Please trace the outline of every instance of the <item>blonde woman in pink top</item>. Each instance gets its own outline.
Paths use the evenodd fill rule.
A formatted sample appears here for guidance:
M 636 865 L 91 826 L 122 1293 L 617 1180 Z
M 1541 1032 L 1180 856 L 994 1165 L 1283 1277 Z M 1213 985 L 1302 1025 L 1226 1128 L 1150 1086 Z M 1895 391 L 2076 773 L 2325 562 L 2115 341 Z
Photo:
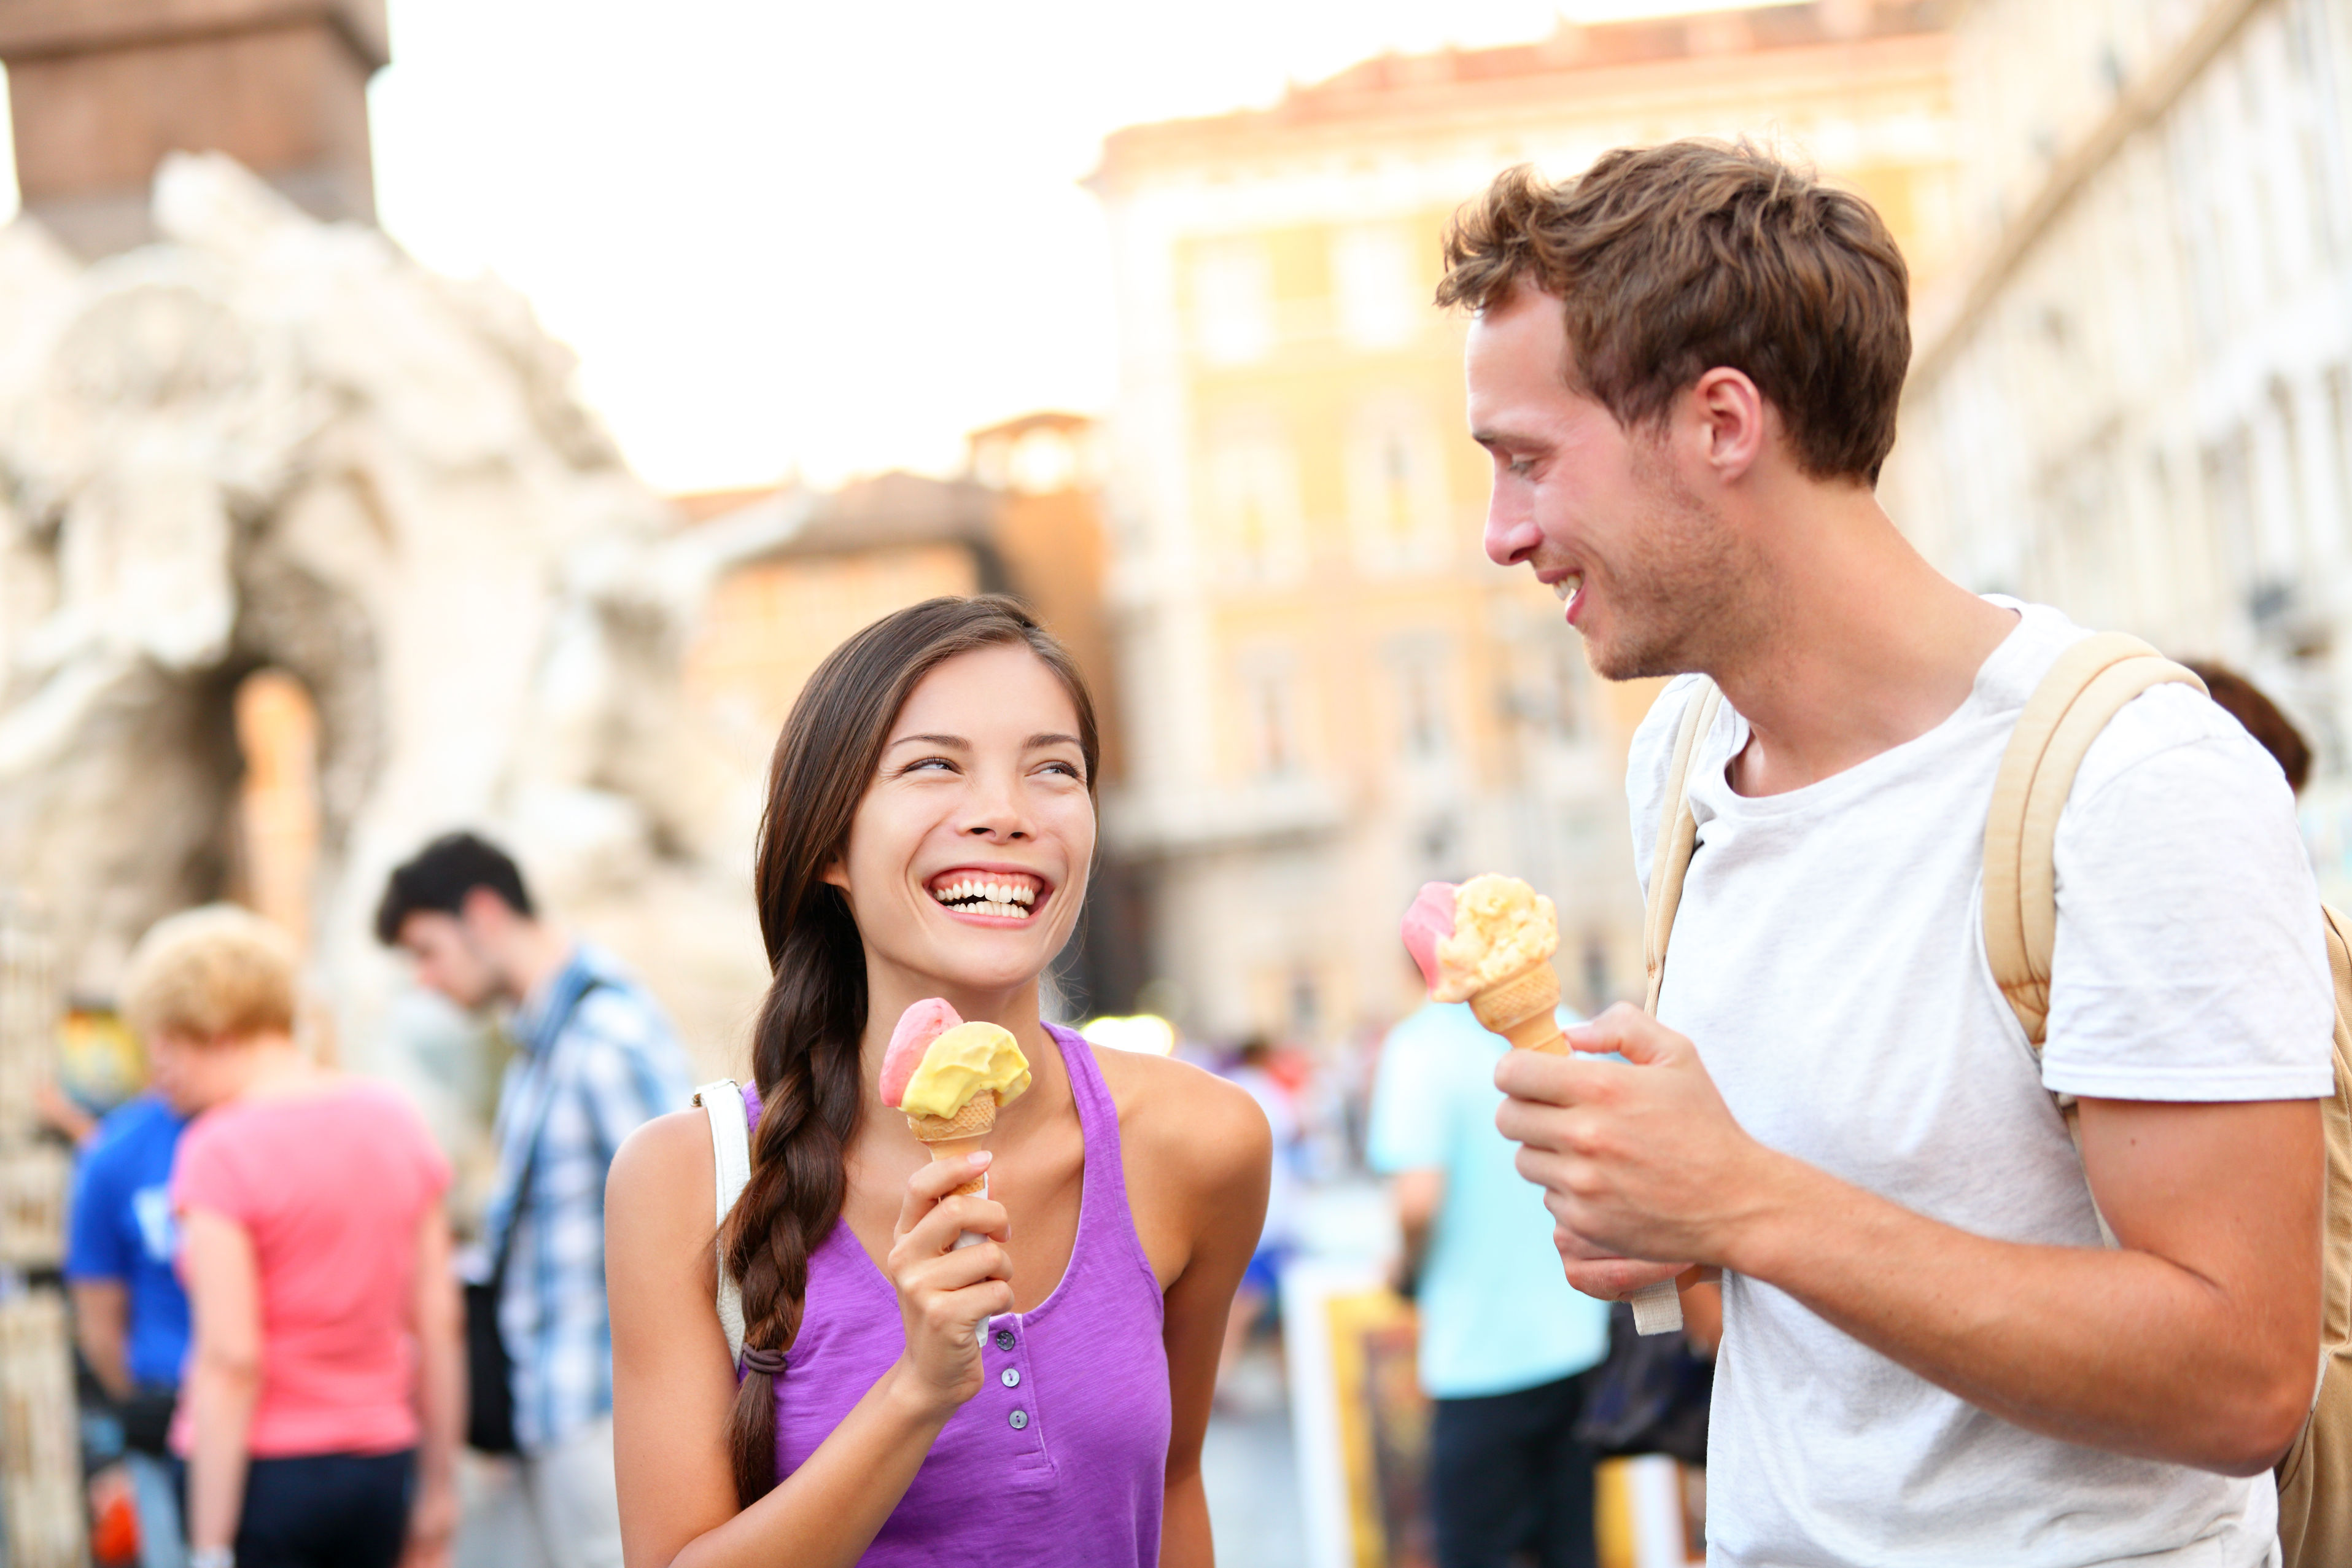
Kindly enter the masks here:
M 123 998 L 126 1016 L 146 1042 L 160 1088 L 198 1114 L 179 1144 L 171 1184 L 194 1336 L 172 1445 L 186 1460 L 191 1568 L 441 1568 L 456 1516 L 452 1470 L 463 1390 L 443 1204 L 450 1172 L 415 1112 L 390 1089 L 338 1076 L 311 1063 L 292 1040 L 294 974 L 289 946 L 272 926 L 240 910 L 214 906 L 161 921 L 134 952 Z

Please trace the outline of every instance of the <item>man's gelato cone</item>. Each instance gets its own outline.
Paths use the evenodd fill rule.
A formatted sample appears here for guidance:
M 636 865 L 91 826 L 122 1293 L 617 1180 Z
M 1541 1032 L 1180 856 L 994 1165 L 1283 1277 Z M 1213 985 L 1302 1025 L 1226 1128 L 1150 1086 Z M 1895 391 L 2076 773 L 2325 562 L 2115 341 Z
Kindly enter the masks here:
M 1403 918 L 1402 935 L 1433 996 L 1441 1002 L 1468 1001 L 1479 1024 L 1517 1048 L 1567 1055 L 1569 1048 L 1556 1019 L 1560 987 L 1549 960 L 1559 942 L 1554 905 L 1517 879 L 1486 874 L 1462 885 L 1427 883 Z M 1638 1332 L 1647 1335 L 1680 1331 L 1683 1321 L 1677 1287 L 1671 1279 L 1644 1288 L 1630 1296 Z
M 1567 1054 L 1568 1047 L 1556 1019 L 1560 993 L 1559 978 L 1547 959 L 1472 994 L 1469 1003 L 1479 1023 L 1491 1032 L 1505 1037 L 1513 1047 L 1549 1054 Z
M 933 1163 L 959 1157 L 977 1146 L 977 1141 L 992 1131 L 999 1100 L 994 1090 L 982 1089 L 952 1116 L 909 1115 L 907 1120 L 914 1136 L 925 1144 Z M 954 1188 L 950 1195 L 981 1195 L 988 1190 L 985 1173 Z

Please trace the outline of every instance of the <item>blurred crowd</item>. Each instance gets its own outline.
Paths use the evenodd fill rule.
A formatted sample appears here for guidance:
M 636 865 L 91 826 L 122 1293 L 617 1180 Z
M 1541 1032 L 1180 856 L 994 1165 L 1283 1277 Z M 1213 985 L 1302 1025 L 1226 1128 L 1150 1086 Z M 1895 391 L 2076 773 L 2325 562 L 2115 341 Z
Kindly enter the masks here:
M 74 1309 L 96 1560 L 163 1568 L 310 1563 L 434 1564 L 450 1561 L 459 1527 L 458 1453 L 467 1447 L 509 1468 L 540 1558 L 555 1568 L 621 1562 L 613 1465 L 611 1339 L 603 1258 L 604 1182 L 616 1147 L 644 1120 L 688 1102 L 688 1067 L 658 1004 L 609 953 L 541 917 L 514 860 L 484 838 L 460 833 L 432 842 L 390 877 L 375 934 L 406 954 L 418 984 L 496 1020 L 509 1052 L 494 1130 L 498 1170 L 478 1232 L 457 1251 L 446 1215 L 450 1166 L 414 1110 L 392 1089 L 334 1071 L 301 1038 L 294 955 L 282 932 L 247 910 L 215 905 L 163 921 L 134 953 L 121 1010 L 147 1064 L 144 1087 L 111 1107 L 50 1093 L 46 1118 L 79 1151 L 65 1269 Z M 1496 1127 L 1495 1065 L 1507 1046 L 1460 1004 L 1428 1003 L 1395 1024 L 1322 1047 L 1256 1036 L 1225 1045 L 1160 1036 L 1173 1053 L 1246 1089 L 1274 1131 L 1274 1167 L 1264 1231 L 1228 1319 L 1220 1384 L 1253 1353 L 1280 1371 L 1283 1279 L 1297 1259 L 1336 1245 L 1317 1231 L 1315 1194 L 1378 1188 L 1394 1226 L 1388 1282 L 1417 1308 L 1417 1383 L 1429 1405 L 1423 1484 L 1436 1562 L 1594 1563 L 1595 1469 L 1604 1457 L 1659 1452 L 1703 1467 L 1709 1369 L 1721 1319 L 1705 1289 L 1685 1291 L 1686 1334 L 1664 1342 L 1638 1339 L 1625 1312 L 1574 1293 L 1562 1280 L 1542 1202 Z M 2300 788 L 2312 755 L 2294 726 L 2243 677 L 2207 665 L 2199 675 Z

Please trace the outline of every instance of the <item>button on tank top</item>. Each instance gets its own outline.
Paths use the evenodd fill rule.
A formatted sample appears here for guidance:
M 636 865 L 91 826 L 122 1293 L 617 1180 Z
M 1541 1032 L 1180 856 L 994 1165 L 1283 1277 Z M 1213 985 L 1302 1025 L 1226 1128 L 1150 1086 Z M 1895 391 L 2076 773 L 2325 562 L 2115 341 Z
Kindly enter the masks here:
M 982 1563 L 1003 1568 L 1147 1568 L 1158 1562 L 1171 1410 L 1161 1293 L 1133 1223 L 1123 1177 L 1116 1109 L 1087 1045 L 1073 1032 L 1047 1025 L 1066 1066 L 1085 1142 L 1081 1205 L 1075 1242 L 1064 1279 L 1036 1309 L 993 1318 L 984 1329 L 982 1390 L 947 1422 L 909 1488 L 860 1562 L 871 1568 Z M 898 1358 L 905 1342 L 895 1291 L 844 1221 L 811 1256 L 803 1321 L 777 1387 L 778 1479 L 802 1465 Z M 755 1126 L 759 1101 L 748 1088 L 745 1106 Z

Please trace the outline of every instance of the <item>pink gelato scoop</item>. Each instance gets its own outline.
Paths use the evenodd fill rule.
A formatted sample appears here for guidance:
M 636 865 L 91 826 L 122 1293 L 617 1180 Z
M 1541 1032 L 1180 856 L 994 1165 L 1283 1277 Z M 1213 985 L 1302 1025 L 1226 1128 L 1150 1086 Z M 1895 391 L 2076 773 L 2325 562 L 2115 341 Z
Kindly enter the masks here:
M 1444 882 L 1425 883 L 1402 919 L 1402 941 L 1422 972 L 1426 985 L 1433 990 L 1439 981 L 1438 942 L 1454 934 L 1456 885 Z M 886 1096 L 888 1079 L 887 1064 L 885 1071 Z
M 963 1022 L 954 1009 L 941 998 L 926 998 L 908 1006 L 897 1022 L 884 1058 L 880 1080 L 881 1097 L 885 1104 L 896 1109 L 901 1105 L 908 1085 L 934 1039 Z

